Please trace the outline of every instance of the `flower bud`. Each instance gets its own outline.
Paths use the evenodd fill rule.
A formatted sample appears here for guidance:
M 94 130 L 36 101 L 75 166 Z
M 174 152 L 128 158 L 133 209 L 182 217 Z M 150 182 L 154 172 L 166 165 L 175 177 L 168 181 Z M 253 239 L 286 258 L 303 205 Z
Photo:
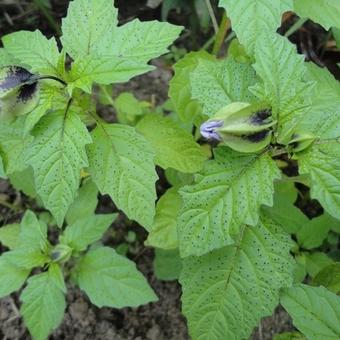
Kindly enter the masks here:
M 51 253 L 51 258 L 53 262 L 63 263 L 67 262 L 70 258 L 72 254 L 72 248 L 69 247 L 69 246 L 61 244 L 59 244 L 55 246 Z
M 236 151 L 243 152 L 257 152 L 263 149 L 270 143 L 272 134 L 272 127 L 277 123 L 272 118 L 271 109 L 263 103 L 255 104 L 252 105 L 247 103 L 235 102 L 223 108 L 219 111 L 210 119 L 201 126 L 201 134 L 206 138 L 220 141 Z
M 297 132 L 292 135 L 291 139 L 288 144 L 288 145 L 293 153 L 297 153 L 302 151 L 306 149 L 310 146 L 312 145 L 316 138 L 317 137 L 310 133 L 301 132 Z
M 39 103 L 39 87 L 38 83 L 34 78 L 36 77 L 25 69 L 17 66 L 8 66 L 0 69 L 0 118 L 17 117 L 15 116 L 24 115 L 32 111 Z

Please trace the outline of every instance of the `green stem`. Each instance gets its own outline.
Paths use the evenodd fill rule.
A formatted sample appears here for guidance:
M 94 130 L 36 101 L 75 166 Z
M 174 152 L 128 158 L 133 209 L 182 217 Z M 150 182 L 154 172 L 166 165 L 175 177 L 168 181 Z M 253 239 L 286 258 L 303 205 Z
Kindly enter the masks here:
M 39 76 L 36 78 L 34 78 L 34 81 L 39 80 L 53 80 L 58 82 L 64 85 L 65 86 L 67 86 L 67 83 L 63 80 L 57 77 L 53 76 Z
M 226 12 L 224 12 L 223 19 L 222 17 L 221 23 L 215 37 L 215 40 L 212 53 L 213 54 L 217 56 L 222 46 L 225 39 L 227 33 L 230 27 L 230 22 L 227 16 Z
M 16 212 L 20 212 L 21 210 L 20 208 L 15 205 L 12 204 L 7 202 L 7 201 L 0 199 L 0 205 L 5 207 Z
M 304 24 L 308 19 L 306 18 L 300 18 L 299 20 L 295 22 L 285 34 L 284 36 L 287 37 L 291 36 L 293 34 L 303 26 Z
M 210 16 L 212 21 L 212 22 L 213 25 L 216 35 L 219 29 L 216 17 L 211 4 L 210 0 L 205 0 L 206 5 Z
M 113 100 L 111 95 L 109 93 L 106 86 L 102 85 L 101 84 L 100 88 L 103 93 L 110 104 L 110 105 L 114 107 L 114 100 Z

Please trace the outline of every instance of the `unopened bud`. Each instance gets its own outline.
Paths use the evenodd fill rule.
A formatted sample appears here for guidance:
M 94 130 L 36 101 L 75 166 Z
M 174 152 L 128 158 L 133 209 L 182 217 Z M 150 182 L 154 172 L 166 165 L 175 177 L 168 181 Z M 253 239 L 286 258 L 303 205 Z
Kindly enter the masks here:
M 291 139 L 288 144 L 289 148 L 290 147 L 292 152 L 297 153 L 302 151 L 306 149 L 310 146 L 312 145 L 316 138 L 316 136 L 310 133 L 302 132 L 297 132 L 292 135 Z
M 72 248 L 69 247 L 69 246 L 61 244 L 57 244 L 59 245 L 55 246 L 51 253 L 51 258 L 53 262 L 63 263 L 68 261 L 70 258 L 72 254 Z

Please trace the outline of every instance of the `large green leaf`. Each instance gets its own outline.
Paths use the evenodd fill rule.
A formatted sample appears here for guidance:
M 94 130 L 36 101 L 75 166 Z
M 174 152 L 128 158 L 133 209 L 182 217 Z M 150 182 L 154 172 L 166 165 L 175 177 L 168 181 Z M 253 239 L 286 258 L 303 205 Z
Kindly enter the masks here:
M 9 55 L 7 51 L 3 48 L 0 48 L 0 67 L 6 66 L 13 65 L 13 57 Z
M 20 297 L 22 304 L 20 311 L 24 319 L 25 324 L 29 330 L 32 336 L 36 340 L 45 340 L 51 331 L 55 329 L 61 322 L 63 318 L 66 305 L 64 294 L 55 278 L 54 273 L 49 271 L 32 277 L 28 281 L 28 285 L 23 291 Z
M 17 224 L 9 224 L 1 227 L 0 230 L 0 243 L 9 248 L 9 249 L 13 249 L 17 246 L 20 232 L 20 224 L 15 223 Z
M 330 142 L 322 142 L 314 144 L 311 148 L 299 156 L 299 172 L 302 174 L 309 174 L 311 178 L 311 197 L 317 199 L 328 213 L 334 217 L 340 220 L 340 157 L 339 159 L 340 151 L 340 143 L 337 141 L 332 141 Z
M 274 117 L 279 121 L 280 135 L 280 141 L 285 142 L 285 138 L 290 138 L 292 133 L 291 129 L 296 124 L 296 120 L 306 111 L 309 106 L 309 92 L 312 87 L 312 83 L 302 81 L 306 71 L 304 63 L 304 57 L 296 53 L 296 47 L 285 38 L 277 34 L 273 35 L 264 32 L 259 38 L 255 47 L 255 57 L 256 61 L 254 65 L 257 75 L 261 78 L 262 82 L 253 87 L 252 90 L 257 97 L 271 105 Z
M 136 268 L 135 264 L 126 258 L 116 253 L 113 249 L 106 247 L 101 247 L 87 253 L 81 260 L 76 269 L 75 278 L 80 288 L 86 292 L 92 303 L 99 307 L 105 306 L 119 308 L 130 306 L 134 307 L 151 302 L 156 301 L 157 297 L 141 273 Z
M 288 289 L 282 294 L 281 303 L 288 313 L 292 316 L 294 325 L 310 340 L 340 339 L 340 297 L 332 293 L 323 287 L 312 287 L 301 284 Z
M 33 142 L 28 148 L 26 159 L 27 163 L 33 167 L 37 192 L 44 203 L 45 207 L 51 211 L 56 220 L 58 225 L 61 225 L 69 207 L 75 198 L 79 185 L 81 168 L 88 166 L 85 145 L 91 143 L 90 135 L 78 116 L 70 110 L 66 113 L 62 111 L 53 112 L 43 117 L 35 127 L 33 131 L 35 138 Z
M 180 210 L 182 204 L 182 200 L 177 188 L 169 188 L 161 197 L 157 203 L 155 219 L 149 232 L 148 238 L 145 245 L 166 249 L 174 249 L 178 247 L 177 222 L 177 216 Z
M 307 114 L 303 115 L 297 127 L 297 130 L 310 132 L 322 139 L 340 138 L 340 84 L 327 69 L 323 69 L 312 63 L 308 63 L 306 66 L 307 72 L 305 77 L 307 81 L 316 81 L 316 90 L 314 94 L 312 104 Z
M 113 222 L 117 216 L 117 214 L 106 214 L 104 215 L 96 215 L 88 216 L 75 222 L 67 227 L 63 233 L 60 239 L 61 243 L 67 245 L 76 251 L 82 251 L 86 250 L 87 246 L 99 240 L 107 229 L 108 229 Z
M 122 209 L 128 217 L 135 220 L 147 228 L 151 226 L 155 212 L 155 203 L 156 198 L 155 183 L 157 177 L 153 161 L 154 155 L 149 143 L 131 127 L 119 124 L 104 124 L 100 123 L 92 133 L 93 143 L 88 148 L 88 153 L 91 177 L 96 184 L 102 194 L 109 194 L 112 199 L 119 209 Z
M 266 154 L 243 154 L 235 152 L 225 147 L 221 147 L 215 150 L 215 159 L 208 162 L 202 172 L 196 176 L 195 184 L 186 186 L 180 191 L 183 199 L 183 206 L 178 219 L 178 230 L 181 256 L 202 255 L 214 249 L 233 243 L 231 235 L 238 232 L 239 228 L 242 224 L 256 225 L 259 217 L 259 209 L 262 204 L 271 206 L 273 202 L 274 180 L 280 178 L 281 174 L 274 161 Z
M 183 268 L 180 279 L 183 291 L 182 301 L 184 314 L 188 320 L 191 337 L 196 340 L 201 339 L 217 340 L 224 339 L 247 339 L 254 328 L 264 316 L 271 315 L 279 301 L 279 290 L 283 287 L 291 286 L 294 264 L 289 252 L 292 245 L 289 235 L 284 233 L 279 227 L 266 218 L 261 218 L 260 223 L 254 227 L 242 226 L 240 234 L 235 244 L 209 253 L 201 257 L 191 257 L 184 259 Z
M 173 280 L 178 280 L 182 269 L 182 261 L 179 255 L 178 249 L 167 250 L 156 248 L 155 251 L 155 256 L 153 264 L 154 269 L 154 273 L 158 280 L 170 281 Z
M 222 61 L 212 61 L 204 59 L 198 59 L 198 65 L 190 75 L 190 81 L 192 94 L 192 98 L 198 100 L 203 106 L 203 113 L 208 116 L 212 116 L 221 108 L 235 101 L 246 102 L 250 102 L 255 98 L 248 89 L 248 87 L 256 83 L 256 78 L 254 70 L 247 64 L 237 63 L 233 58 L 228 58 Z
M 33 32 L 27 31 L 19 31 L 2 37 L 3 44 L 7 52 L 14 56 L 23 65 L 28 66 L 31 71 L 46 75 L 58 75 L 57 67 L 59 56 L 59 52 L 55 38 L 48 39 L 38 30 Z
M 169 117 L 163 117 L 158 114 L 151 114 L 146 116 L 140 121 L 136 127 L 137 130 L 150 142 L 156 153 L 155 161 L 157 165 L 165 169 L 170 167 L 185 173 L 194 173 L 201 170 L 207 157 L 200 145 L 195 142 L 192 135 L 180 127 Z
M 197 52 L 193 52 L 186 54 L 186 56 L 175 64 L 174 67 L 175 74 L 170 82 L 169 92 L 169 96 L 174 106 L 176 112 L 182 121 L 187 122 L 193 122 L 200 118 L 202 108 L 198 101 L 192 98 L 191 94 L 190 75 L 197 66 L 200 59 L 213 60 L 213 57 L 204 51 Z
M 312 0 L 314 1 L 306 0 L 294 0 L 294 10 L 300 17 L 304 18 L 308 18 L 312 20 L 317 23 L 321 24 L 327 31 L 333 26 L 340 28 L 340 3 L 335 0 Z
M 258 37 L 265 31 L 273 35 L 281 25 L 281 18 L 283 13 L 292 9 L 293 7 L 293 0 L 241 0 L 237 1 L 231 0 L 219 0 L 219 6 L 224 8 L 227 12 L 228 16 L 231 20 L 232 27 L 241 43 L 244 45 L 249 53 L 253 54 L 256 42 L 262 38 Z

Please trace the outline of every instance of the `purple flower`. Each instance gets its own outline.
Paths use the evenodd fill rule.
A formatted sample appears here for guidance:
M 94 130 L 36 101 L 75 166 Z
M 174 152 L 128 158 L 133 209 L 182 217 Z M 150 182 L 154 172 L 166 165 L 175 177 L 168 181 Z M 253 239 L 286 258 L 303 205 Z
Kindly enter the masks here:
M 215 131 L 218 127 L 219 128 L 223 126 L 223 120 L 218 120 L 220 121 L 208 121 L 202 124 L 200 128 L 200 132 L 203 137 L 207 139 L 218 140 L 218 141 L 222 140 L 221 136 Z

